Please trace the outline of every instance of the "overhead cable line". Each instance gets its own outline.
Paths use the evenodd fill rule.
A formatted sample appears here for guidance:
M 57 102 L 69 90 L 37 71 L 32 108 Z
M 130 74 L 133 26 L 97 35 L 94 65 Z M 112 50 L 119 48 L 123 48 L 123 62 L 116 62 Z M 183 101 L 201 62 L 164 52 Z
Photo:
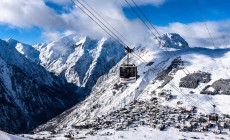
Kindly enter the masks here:
M 129 44 L 131 45 L 131 42 L 128 41 L 124 36 L 125 35 L 123 35 L 116 29 L 107 21 L 96 11 L 85 1 L 82 1 L 85 5 L 89 7 L 89 9 L 93 11 L 95 14 L 96 15 L 100 17 L 102 21 L 108 25 L 108 26 L 112 28 L 112 30 L 113 30 L 121 37 Z
M 151 33 L 156 37 L 156 36 L 144 21 L 141 17 L 132 6 L 127 0 L 125 0 L 128 5 L 132 10 L 139 18 L 144 24 Z M 159 36 L 161 36 L 157 30 L 147 17 L 144 13 L 136 3 L 134 0 L 132 0 L 132 1 L 137 8 L 143 16 L 149 23 L 154 29 L 156 31 Z M 171 58 L 173 58 L 169 51 L 166 52 L 169 54 Z M 214 103 L 211 103 L 212 101 L 212 99 L 210 103 L 210 100 L 209 102 L 213 107 Z M 185 70 L 187 71 L 190 75 L 190 73 L 186 67 Z M 169 45 L 171 44 L 166 40 L 166 41 L 168 44 Z M 186 75 L 188 74 L 182 69 Z M 199 89 L 199 87 L 198 88 L 200 91 L 201 93 L 201 89 Z M 157 37 L 157 39 L 160 43 L 160 39 L 159 41 Z M 221 112 L 218 108 L 217 109 Z M 175 57 L 175 54 L 174 55 Z
M 78 0 L 77 0 L 80 5 L 84 8 L 87 10 L 85 11 L 87 11 L 98 21 L 100 22 L 99 23 L 98 25 L 105 31 L 104 29 L 100 24 L 100 23 L 105 27 L 107 31 L 106 32 L 115 39 L 119 41 L 117 42 L 122 42 L 120 43 L 125 44 L 121 39 L 108 28 L 100 19 L 96 16 L 83 4 Z M 94 22 L 98 23 L 98 22 L 96 22 L 92 17 L 79 6 L 72 0 L 71 1 L 76 5 L 85 13 L 92 19 L 93 19 Z M 109 32 L 111 33 L 108 33 Z
M 119 43 L 121 43 L 126 46 L 122 46 L 126 49 L 127 49 L 128 45 L 121 40 L 123 39 L 121 39 L 113 32 L 97 17 L 85 6 L 78 0 L 77 0 L 79 4 L 85 8 L 89 13 L 88 13 L 82 8 L 73 1 L 75 0 L 70 0 L 77 6 L 78 6 L 81 11 L 82 11 L 89 17 L 102 29 L 110 36 L 114 39 Z M 134 53 L 133 55 L 131 52 L 132 55 L 138 59 L 142 59 L 141 57 Z M 102 26 L 102 25 L 105 27 L 104 29 Z M 95 20 L 96 18 L 97 20 L 97 21 Z M 93 17 L 90 16 L 92 15 Z M 110 25 L 111 27 L 111 24 Z
M 213 47 L 217 46 L 216 45 L 213 37 L 208 27 L 208 24 L 205 20 L 205 16 L 202 11 L 202 9 L 199 4 L 197 0 L 194 0 L 196 7 L 197 7 L 200 14 L 200 17 L 205 26 L 206 29 L 208 33 L 212 43 Z M 230 78 L 229 77 L 229 75 L 227 74 L 225 65 L 223 63 L 221 58 L 219 58 L 220 62 L 221 66 L 222 65 L 224 73 L 225 73 L 226 77 Z M 219 65 L 213 57 L 214 62 L 218 65 L 217 66 Z M 218 107 L 217 108 L 219 111 Z
M 124 36 L 125 35 L 123 35 L 116 29 L 108 22 L 97 12 L 86 2 L 84 1 L 81 2 L 85 3 L 95 14 L 96 12 L 96 15 L 100 17 L 103 21 L 104 22 L 107 24 L 119 35 L 127 42 L 128 42 L 128 43 L 131 47 L 132 43 L 127 40 Z M 136 54 L 134 51 L 132 55 L 136 55 L 133 57 L 138 57 L 140 60 L 146 64 L 149 62 L 147 62 L 143 59 L 137 54 Z M 129 46 L 127 44 L 124 45 Z
M 131 5 L 127 0 L 125 0 L 126 2 L 132 10 L 139 18 L 146 27 L 153 35 L 157 40 L 157 37 L 152 31 L 141 17 Z
M 147 17 L 144 13 L 136 3 L 134 0 L 132 0 L 132 1 L 137 8 L 148 22 L 151 26 L 156 32 L 160 37 L 160 34 L 154 26 Z
M 213 47 L 217 46 L 216 45 L 213 37 L 208 27 L 208 25 L 206 21 L 205 22 L 205 17 L 202 11 L 202 9 L 199 4 L 197 0 L 194 0 L 199 12 L 201 16 L 200 17 L 203 22 L 208 33 L 212 43 Z M 223 68 L 226 69 L 226 68 L 223 63 L 220 57 L 219 59 L 221 64 Z M 229 76 L 226 71 L 227 70 L 224 70 L 226 76 L 229 77 Z M 217 65 L 218 65 L 216 61 L 213 59 Z
M 127 49 L 128 45 L 120 38 L 112 31 L 110 31 L 112 30 L 108 28 L 110 27 L 108 27 L 97 17 L 84 5 L 78 0 L 77 0 L 78 2 L 81 6 L 80 6 L 72 0 L 71 0 L 75 5 L 79 7 L 81 11 L 82 11 L 88 16 L 102 29 L 107 33 L 114 39 L 119 43 L 121 43 L 126 46 L 122 46 L 126 49 Z M 131 52 L 132 55 L 143 62 L 144 61 L 140 56 L 135 53 L 133 55 Z M 90 13 L 88 13 L 81 7 L 83 7 Z M 106 28 L 101 27 L 103 26 Z M 92 15 L 93 17 L 90 16 Z M 144 63 L 146 63 L 145 61 Z
M 214 48 L 216 46 L 214 42 L 214 40 L 212 36 L 210 31 L 206 22 L 203 14 L 201 8 L 198 3 L 197 0 L 194 0 L 199 12 L 201 16 L 201 20 L 203 21 L 207 31 L 209 35 L 212 42 Z
M 118 42 L 127 45 L 113 32 L 99 19 L 85 6 L 78 0 L 77 0 L 80 4 L 81 6 L 77 5 L 73 0 L 71 0 L 74 4 L 78 6 L 80 10 L 81 10 L 87 15 L 96 23 L 107 33 Z M 143 61 L 143 59 L 139 56 L 136 54 L 135 55 L 133 54 L 138 60 Z M 157 70 L 154 68 L 150 67 L 150 70 Z M 88 13 L 84 10 L 83 9 L 82 7 L 83 7 L 90 13 Z M 102 25 L 105 27 L 104 29 L 102 26 Z M 125 49 L 127 48 L 123 46 Z M 96 19 L 99 21 L 94 20 Z M 90 16 L 92 15 L 93 17 Z
M 208 114 L 208 112 L 196 102 L 192 100 L 193 99 L 181 91 L 178 87 L 176 87 L 174 82 L 172 81 L 170 82 L 173 88 L 180 93 L 186 98 L 191 101 L 194 105 L 195 107 L 195 105 L 200 106 L 198 107 L 204 111 L 204 112 Z M 203 105 L 202 104 L 202 106 L 203 106 Z

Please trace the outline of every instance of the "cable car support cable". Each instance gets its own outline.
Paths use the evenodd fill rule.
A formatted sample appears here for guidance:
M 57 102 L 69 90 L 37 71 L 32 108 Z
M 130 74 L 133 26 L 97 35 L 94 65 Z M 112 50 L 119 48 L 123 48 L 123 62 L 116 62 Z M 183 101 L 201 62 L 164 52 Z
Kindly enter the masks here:
M 101 28 L 113 38 L 118 42 L 127 45 L 116 35 L 102 22 L 96 17 L 95 16 L 90 10 L 83 5 L 82 4 L 82 3 L 78 1 L 80 0 L 77 0 L 83 7 L 87 9 L 87 11 L 89 12 L 88 14 L 87 12 L 82 9 L 84 8 L 82 8 L 78 5 L 72 0 L 71 1 L 77 6 L 78 6 L 81 11 L 82 11 L 88 16 Z M 142 57 L 141 57 L 136 54 L 134 55 L 132 52 L 131 54 L 139 60 L 143 62 L 143 61 Z M 91 17 L 89 13 L 92 14 L 100 23 L 98 23 L 95 19 Z M 130 49 L 128 46 L 124 47 L 126 46 L 122 46 L 126 49 Z M 155 70 L 155 68 L 151 69 L 153 68 L 150 66 L 151 70 Z M 103 24 L 106 28 L 106 29 L 102 27 Z M 102 25 L 99 24 L 102 23 Z M 110 33 L 111 32 L 113 33 Z M 114 35 L 111 35 L 112 34 Z
M 208 25 L 206 21 L 205 22 L 205 17 L 202 11 L 202 9 L 199 4 L 197 0 L 194 0 L 200 14 L 200 17 L 203 22 L 208 33 L 212 43 L 213 47 L 217 46 L 216 45 L 213 37 L 208 27 Z M 223 69 L 227 69 L 226 68 L 221 59 L 220 57 L 219 59 L 221 64 L 223 68 Z M 226 71 L 226 70 L 224 70 L 226 76 L 227 77 L 229 78 L 229 76 Z M 217 65 L 218 65 L 218 64 L 215 59 L 213 59 Z
M 132 10 L 144 24 L 151 33 L 155 36 L 158 41 L 160 41 L 148 26 L 141 17 L 135 10 L 127 0 L 125 0 L 128 5 Z M 149 23 L 154 29 L 158 34 L 160 36 L 161 36 L 157 30 L 147 17 L 144 13 L 136 3 L 134 0 L 132 0 L 134 4 L 142 14 Z M 190 75 L 190 73 L 186 67 L 185 70 L 182 69 L 187 76 L 188 74 L 184 71 L 186 70 Z M 213 101 L 209 99 L 210 101 L 209 102 L 213 107 L 214 103 L 210 103 Z M 171 58 L 173 58 L 173 56 L 169 53 L 171 52 L 167 51 Z M 198 86 L 198 88 L 200 91 L 201 93 L 201 90 Z M 220 111 L 221 113 L 220 109 L 216 108 Z M 175 54 L 174 55 L 175 57 Z

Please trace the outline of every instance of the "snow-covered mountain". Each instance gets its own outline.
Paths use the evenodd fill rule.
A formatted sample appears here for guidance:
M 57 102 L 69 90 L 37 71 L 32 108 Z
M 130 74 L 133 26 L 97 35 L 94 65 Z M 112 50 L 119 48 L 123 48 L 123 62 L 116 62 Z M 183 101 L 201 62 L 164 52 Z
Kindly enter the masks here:
M 0 40 L 0 60 L 1 64 L 0 83 L 0 95 L 1 105 L 0 109 L 6 113 L 0 113 L 0 128 L 8 132 L 26 132 L 30 130 L 34 127 L 44 122 L 77 103 L 88 94 L 100 76 L 105 74 L 125 56 L 125 52 L 122 45 L 111 39 L 102 38 L 101 40 L 92 39 L 88 37 L 77 35 L 69 35 L 57 41 L 47 44 L 48 43 L 38 44 L 33 46 L 25 44 L 13 39 Z
M 30 45 L 22 43 L 18 41 L 11 38 L 9 39 L 6 40 L 6 41 L 10 46 L 14 46 L 18 51 L 19 52 L 24 55 L 27 59 L 29 59 L 33 62 L 38 64 L 39 63 L 40 63 L 39 59 L 37 59 L 39 56 L 39 51 L 38 51 Z
M 50 72 L 55 74 L 56 76 L 60 77 L 64 80 L 66 80 L 70 83 L 74 84 L 79 87 L 78 89 L 78 93 L 82 93 L 86 95 L 89 93 L 99 77 L 105 74 L 125 56 L 125 52 L 124 48 L 121 44 L 110 38 L 103 38 L 99 40 L 90 38 L 91 37 L 76 34 L 72 34 L 64 37 L 56 41 L 49 43 L 44 43 L 33 45 L 33 46 L 21 43 L 21 42 L 11 39 L 5 40 L 10 44 L 16 48 L 22 55 L 36 63 L 38 63 L 45 68 Z
M 29 140 L 29 139 L 16 136 L 10 134 L 0 131 L 0 139 L 3 140 Z
M 230 83 L 228 73 L 229 69 L 230 49 L 189 48 L 187 42 L 177 34 L 167 34 L 160 37 L 160 44 L 163 48 L 159 48 L 159 43 L 152 46 L 145 47 L 141 46 L 136 48 L 135 53 L 138 57 L 133 57 L 132 62 L 138 66 L 138 78 L 135 83 L 123 84 L 119 83 L 118 71 L 125 58 L 110 70 L 109 73 L 99 78 L 96 84 L 93 88 L 90 95 L 87 99 L 49 121 L 49 122 L 40 126 L 33 131 L 39 133 L 33 136 L 43 135 L 48 138 L 57 137 L 72 137 L 76 138 L 101 139 L 105 138 L 110 139 L 123 139 L 128 132 L 116 134 L 120 132 L 113 129 L 120 130 L 125 129 L 127 132 L 131 128 L 130 132 L 135 133 L 136 129 L 141 130 L 145 133 L 144 139 L 148 139 L 147 135 L 155 131 L 155 127 L 161 129 L 165 129 L 161 126 L 181 127 L 186 125 L 181 123 L 179 119 L 183 119 L 190 116 L 187 120 L 196 122 L 197 115 L 207 121 L 207 114 L 213 112 L 212 103 L 218 107 L 217 112 L 221 114 L 229 114 L 230 95 L 228 91 Z M 172 134 L 182 138 L 187 134 L 177 132 Z M 170 122 L 171 116 L 178 119 Z M 170 42 L 171 45 L 163 45 Z M 171 135 L 171 132 L 167 132 L 167 135 Z M 141 125 L 146 127 L 142 129 Z M 111 128 L 114 131 L 111 133 Z M 205 138 L 205 135 L 200 136 Z M 187 123 L 191 126 L 190 122 Z M 172 46 L 172 48 L 167 47 Z M 158 49 L 153 49 L 157 47 Z
M 189 48 L 189 46 L 187 42 L 178 34 L 174 33 L 166 33 L 168 34 L 164 34 L 156 39 L 158 42 L 160 46 L 160 47 L 164 48 L 168 47 L 166 48 L 179 48 L 177 49 L 184 48 Z
M 62 77 L 70 83 L 76 84 L 80 88 L 78 92 L 81 93 L 88 94 L 91 90 L 92 87 L 96 82 L 99 77 L 105 74 L 125 56 L 125 51 L 122 45 L 111 39 L 102 38 L 101 40 L 95 40 L 85 36 L 73 34 L 62 38 L 54 42 L 47 44 L 40 44 L 33 47 L 36 48 L 40 51 L 39 60 L 41 61 L 41 65 L 51 72 L 58 76 Z
M 31 129 L 57 115 L 77 102 L 79 98 L 75 92 L 76 89 L 75 86 L 69 84 L 65 81 L 62 81 L 57 77 L 48 72 L 45 68 L 37 64 L 35 59 L 31 60 L 29 57 L 31 58 L 37 55 L 36 50 L 32 50 L 28 46 L 11 39 L 7 41 L 0 40 L 0 104 L 0 129 L 9 132 L 19 133 L 20 132 L 27 132 L 31 130 Z M 24 56 L 18 51 L 29 52 Z

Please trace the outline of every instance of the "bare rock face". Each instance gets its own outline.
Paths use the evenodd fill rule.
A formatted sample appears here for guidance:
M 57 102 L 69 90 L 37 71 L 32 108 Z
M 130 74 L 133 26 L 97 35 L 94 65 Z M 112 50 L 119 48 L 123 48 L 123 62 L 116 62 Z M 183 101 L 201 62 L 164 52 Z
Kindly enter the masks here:
M 160 85 L 158 88 L 162 88 L 166 85 L 172 80 L 174 75 L 178 70 L 183 69 L 184 65 L 185 62 L 180 58 L 182 57 L 178 57 L 174 59 L 171 63 L 172 64 L 168 66 L 167 69 L 164 70 L 160 73 L 158 75 L 154 81 L 152 82 L 155 83 L 157 81 L 162 81 L 161 87 Z
M 216 81 L 212 84 L 212 87 L 221 94 L 230 94 L 230 79 L 221 79 Z
M 189 88 L 196 89 L 200 82 L 201 83 L 208 83 L 211 79 L 211 75 L 210 73 L 202 72 L 196 72 L 198 73 L 193 73 L 186 76 L 181 79 L 179 85 L 180 87 Z
M 205 94 L 212 95 L 221 94 L 230 95 L 230 79 L 220 79 L 216 81 L 211 85 L 208 85 L 202 90 L 201 94 Z

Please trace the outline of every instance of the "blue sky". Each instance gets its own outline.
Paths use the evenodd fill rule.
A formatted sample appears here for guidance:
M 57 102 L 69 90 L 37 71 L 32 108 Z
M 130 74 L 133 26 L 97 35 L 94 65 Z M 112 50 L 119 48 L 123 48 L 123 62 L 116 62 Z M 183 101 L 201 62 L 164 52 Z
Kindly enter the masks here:
M 168 0 L 167 2 L 162 5 L 158 6 L 153 6 L 149 5 L 141 6 L 141 8 L 147 16 L 151 20 L 153 24 L 161 26 L 165 26 L 173 22 L 179 22 L 187 24 L 187 23 L 203 21 L 201 19 L 201 14 L 198 9 L 196 5 L 195 0 Z M 230 1 L 228 0 L 197 0 L 199 4 L 200 8 L 202 8 L 202 13 L 205 17 L 206 20 L 210 20 L 212 21 L 228 19 L 230 18 L 230 10 L 229 5 L 230 7 Z M 124 9 L 127 17 L 131 19 L 135 19 L 137 17 L 136 16 L 129 7 L 125 8 Z
M 44 3 L 35 2 L 34 4 L 33 0 L 28 0 L 32 2 L 31 3 L 31 8 L 33 5 L 35 9 L 39 7 L 37 11 L 36 16 L 31 15 L 27 18 L 25 14 L 24 20 L 19 18 L 14 21 L 14 18 L 9 18 L 8 17 L 0 19 L 0 38 L 4 39 L 7 38 L 13 38 L 26 43 L 30 44 L 34 44 L 43 42 L 47 41 L 47 37 L 51 34 L 54 38 L 61 35 L 66 30 L 74 32 L 89 32 L 92 30 L 87 27 L 94 29 L 88 23 L 89 21 L 84 18 L 79 11 L 74 14 L 74 5 L 67 0 L 53 0 L 49 0 L 41 1 Z M 136 1 L 140 3 L 140 7 L 154 25 L 158 26 L 160 30 L 161 29 L 166 32 L 169 31 L 176 31 L 178 30 L 172 29 L 178 27 L 178 24 L 174 25 L 170 25 L 173 23 L 181 23 L 179 27 L 187 25 L 192 28 L 196 29 L 195 23 L 202 22 L 200 14 L 195 4 L 195 0 L 159 0 L 163 2 L 159 4 L 154 4 L 150 2 L 142 3 L 137 0 Z M 228 0 L 197 0 L 201 8 L 206 21 L 213 22 L 210 27 L 214 27 L 213 32 L 224 30 L 230 25 L 225 25 L 225 28 L 218 27 L 218 31 L 216 26 L 218 26 L 226 21 L 230 21 L 230 7 L 229 9 L 230 1 Z M 133 21 L 137 21 L 137 17 L 132 11 L 125 3 L 114 8 L 114 10 L 121 11 L 125 15 L 121 15 L 118 18 L 122 17 L 127 19 L 132 26 Z M 18 17 L 17 12 L 18 11 L 13 12 L 9 9 L 4 9 L 4 15 L 10 14 L 10 17 Z M 94 7 L 100 9 L 100 6 L 93 4 Z M 23 3 L 17 2 L 19 4 L 14 6 L 21 6 Z M 182 35 L 187 36 L 184 32 L 179 31 Z M 5 8 L 5 5 L 0 5 L 0 7 Z M 140 27 L 140 31 L 145 28 Z M 119 7 L 123 7 L 120 10 Z M 45 33 L 49 32 L 49 34 Z M 228 34 L 224 36 L 228 36 Z
M 16 39 L 22 42 L 24 42 L 30 44 L 35 44 L 43 41 L 42 36 L 41 38 L 42 30 L 40 28 L 36 27 L 28 28 L 29 29 L 24 29 L 13 27 L 11 27 L 7 25 L 1 25 L 0 28 L 0 38 L 3 39 L 11 38 Z

